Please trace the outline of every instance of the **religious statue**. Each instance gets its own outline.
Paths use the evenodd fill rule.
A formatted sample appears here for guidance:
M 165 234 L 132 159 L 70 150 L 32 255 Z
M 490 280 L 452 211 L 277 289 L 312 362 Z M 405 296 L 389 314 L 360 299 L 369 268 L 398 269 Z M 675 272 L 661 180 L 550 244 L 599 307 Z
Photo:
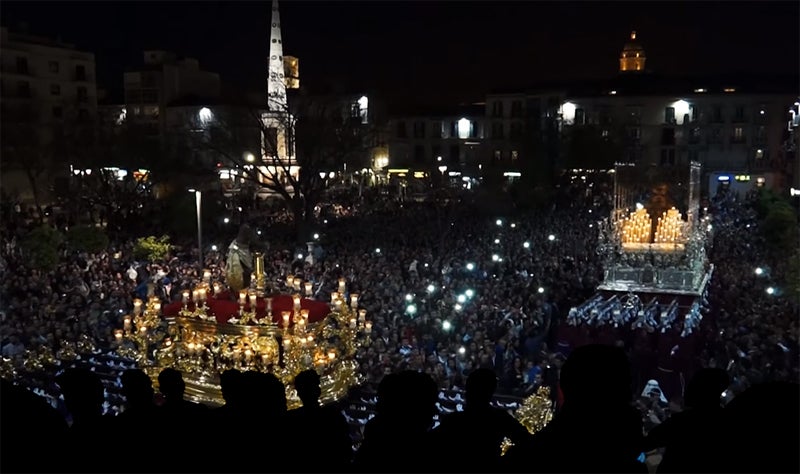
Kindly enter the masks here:
M 246 224 L 241 226 L 237 237 L 231 243 L 228 247 L 226 270 L 226 276 L 228 284 L 233 294 L 237 293 L 241 290 L 249 287 L 253 268 L 253 259 L 250 248 L 252 237 L 252 231 Z

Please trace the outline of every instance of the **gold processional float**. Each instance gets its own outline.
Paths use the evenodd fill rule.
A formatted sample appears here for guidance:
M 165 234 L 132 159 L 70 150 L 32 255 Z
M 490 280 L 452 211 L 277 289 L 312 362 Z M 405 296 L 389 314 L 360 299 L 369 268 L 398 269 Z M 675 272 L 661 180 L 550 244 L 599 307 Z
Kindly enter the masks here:
M 309 321 L 310 311 L 302 308 L 303 301 L 309 301 L 313 293 L 313 285 L 289 274 L 286 279 L 286 289 L 292 292 L 292 310 L 273 314 L 272 302 L 276 295 L 267 296 L 264 273 L 263 254 L 255 253 L 254 287 L 239 292 L 237 315 L 220 324 L 208 305 L 209 296 L 224 296 L 225 289 L 222 282 L 211 282 L 211 271 L 205 270 L 203 281 L 191 291 L 183 290 L 180 312 L 173 316 L 163 316 L 161 300 L 151 295 L 146 302 L 135 300 L 132 315 L 124 315 L 123 328 L 115 331 L 116 351 L 120 356 L 132 359 L 157 383 L 157 376 L 164 368 L 171 367 L 183 372 L 187 397 L 197 402 L 213 405 L 224 404 L 220 387 L 220 374 L 229 369 L 266 372 L 276 375 L 285 385 L 289 409 L 302 405 L 293 386 L 294 378 L 303 370 L 314 369 L 321 375 L 322 403 L 329 403 L 343 398 L 351 388 L 363 382 L 355 356 L 358 348 L 371 344 L 372 322 L 366 319 L 366 309 L 358 309 L 358 294 L 347 295 L 346 281 L 340 278 L 337 292 L 332 293 L 327 315 L 317 321 Z M 525 400 L 514 414 L 531 433 L 540 430 L 554 415 L 548 387 L 543 387 Z M 260 319 L 256 311 L 259 300 L 264 302 L 265 314 Z M 302 287 L 307 298 L 299 295 Z

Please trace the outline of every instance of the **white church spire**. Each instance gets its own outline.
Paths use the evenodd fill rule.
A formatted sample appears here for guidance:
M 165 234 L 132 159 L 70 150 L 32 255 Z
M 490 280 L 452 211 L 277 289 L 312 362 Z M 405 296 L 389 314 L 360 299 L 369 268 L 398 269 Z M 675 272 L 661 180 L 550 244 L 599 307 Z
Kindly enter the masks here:
M 268 110 L 275 112 L 283 112 L 287 110 L 286 91 L 286 85 L 284 79 L 284 62 L 282 44 L 280 19 L 277 0 L 273 0 L 272 5 L 270 37 L 268 69 L 268 80 L 267 84 L 268 102 Z

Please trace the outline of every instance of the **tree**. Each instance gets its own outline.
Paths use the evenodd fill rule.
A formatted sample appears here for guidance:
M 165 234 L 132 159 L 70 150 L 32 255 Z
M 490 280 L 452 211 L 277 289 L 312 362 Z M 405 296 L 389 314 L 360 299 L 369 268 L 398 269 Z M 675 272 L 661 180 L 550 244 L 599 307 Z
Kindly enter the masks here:
M 244 107 L 226 115 L 216 115 L 204 133 L 192 136 L 195 149 L 202 153 L 210 152 L 215 161 L 223 166 L 237 171 L 245 181 L 285 200 L 294 217 L 296 235 L 299 241 L 307 240 L 308 233 L 313 226 L 316 206 L 324 196 L 326 177 L 319 175 L 342 167 L 346 164 L 353 169 L 367 164 L 372 143 L 373 128 L 351 113 L 350 104 L 334 98 L 300 99 L 290 110 L 266 112 Z M 254 132 L 262 146 L 253 146 Z
M 152 262 L 164 260 L 169 253 L 172 247 L 169 242 L 170 240 L 169 236 L 164 235 L 159 238 L 152 236 L 145 237 L 137 239 L 134 249 L 134 256 L 138 259 L 146 259 Z
M 99 252 L 107 248 L 109 243 L 109 239 L 103 231 L 95 226 L 79 225 L 70 228 L 66 235 L 66 240 L 69 247 L 75 250 L 84 252 L 95 253 Z
M 54 270 L 59 261 L 58 248 L 63 241 L 62 235 L 53 228 L 46 225 L 41 225 L 30 231 L 24 238 L 21 245 L 24 252 L 29 256 L 32 266 L 35 268 L 48 271 Z

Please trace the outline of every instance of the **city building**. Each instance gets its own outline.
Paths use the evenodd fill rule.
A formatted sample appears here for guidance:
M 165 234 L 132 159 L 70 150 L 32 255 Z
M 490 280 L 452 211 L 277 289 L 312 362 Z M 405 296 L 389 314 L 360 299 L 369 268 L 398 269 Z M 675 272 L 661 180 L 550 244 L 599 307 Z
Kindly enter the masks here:
M 625 44 L 621 53 L 619 62 L 620 62 L 619 72 L 640 72 L 645 71 L 646 56 L 643 48 L 637 41 L 636 31 L 632 31 L 630 37 L 630 41 Z
M 78 129 L 92 122 L 97 112 L 97 90 L 95 76 L 95 58 L 93 53 L 78 50 L 73 44 L 20 32 L 12 32 L 5 28 L 0 28 L 0 95 L 2 123 L 3 161 L 2 186 L 7 193 L 19 195 L 25 202 L 36 198 L 44 203 L 50 196 L 52 180 L 69 172 L 67 158 L 62 156 L 63 148 L 55 143 L 65 136 L 78 136 Z M 23 139 L 26 143 L 14 143 Z M 34 186 L 38 196 L 34 196 Z

